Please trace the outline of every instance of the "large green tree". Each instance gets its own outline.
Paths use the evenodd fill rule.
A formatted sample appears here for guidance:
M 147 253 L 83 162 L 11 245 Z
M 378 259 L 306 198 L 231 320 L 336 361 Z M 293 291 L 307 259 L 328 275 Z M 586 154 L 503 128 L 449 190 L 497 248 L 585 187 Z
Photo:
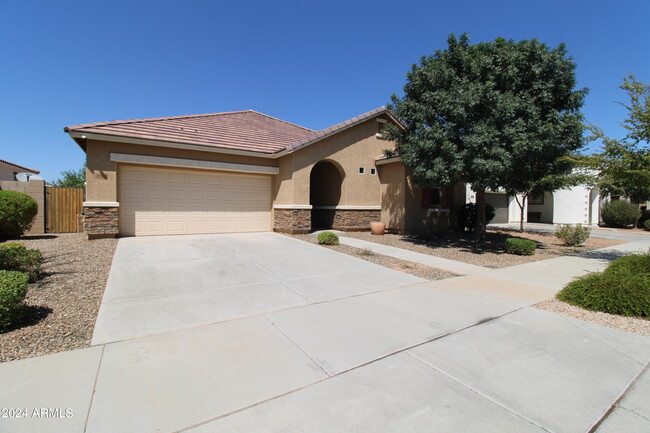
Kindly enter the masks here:
M 479 238 L 484 237 L 485 227 L 484 201 L 486 189 L 524 190 L 529 183 L 553 172 L 554 162 L 582 147 L 582 124 L 580 111 L 587 89 L 575 90 L 575 64 L 563 44 L 553 50 L 537 40 L 516 41 L 499 38 L 494 41 L 470 45 L 468 34 L 463 34 L 460 38 L 450 35 L 447 49 L 437 51 L 414 65 L 408 74 L 403 97 L 392 96 L 391 107 L 406 128 L 389 127 L 386 134 L 395 141 L 402 162 L 412 169 L 415 182 L 421 186 L 448 186 L 459 182 L 470 183 L 477 196 L 477 233 Z
M 86 181 L 86 164 L 85 161 L 83 167 L 77 170 L 65 170 L 60 173 L 60 177 L 53 182 L 54 186 L 59 187 L 78 187 L 83 188 Z
M 650 87 L 636 79 L 633 74 L 625 78 L 620 88 L 626 92 L 629 99 L 629 103 L 621 103 L 628 111 L 627 117 L 622 124 L 628 132 L 626 136 L 620 139 L 611 138 L 605 135 L 601 129 L 593 125 L 589 127 L 593 134 L 592 139 L 601 141 L 603 147 L 601 152 L 596 154 L 591 158 L 587 158 L 588 162 L 601 173 L 600 187 L 605 194 L 626 196 L 636 203 L 642 203 L 650 199 Z

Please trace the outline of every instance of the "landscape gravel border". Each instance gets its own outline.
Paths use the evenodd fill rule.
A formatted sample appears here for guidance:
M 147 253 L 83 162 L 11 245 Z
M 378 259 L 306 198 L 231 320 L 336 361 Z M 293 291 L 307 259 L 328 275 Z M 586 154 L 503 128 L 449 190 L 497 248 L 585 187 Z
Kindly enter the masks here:
M 42 279 L 29 285 L 26 299 L 27 315 L 23 323 L 14 329 L 0 335 L 0 362 L 4 362 L 64 351 L 88 347 L 91 339 L 98 311 L 102 298 L 118 239 L 100 239 L 89 241 L 84 233 L 67 233 L 26 236 L 17 241 L 24 243 L 28 249 L 39 249 L 43 254 L 44 262 L 43 266 L 44 274 Z

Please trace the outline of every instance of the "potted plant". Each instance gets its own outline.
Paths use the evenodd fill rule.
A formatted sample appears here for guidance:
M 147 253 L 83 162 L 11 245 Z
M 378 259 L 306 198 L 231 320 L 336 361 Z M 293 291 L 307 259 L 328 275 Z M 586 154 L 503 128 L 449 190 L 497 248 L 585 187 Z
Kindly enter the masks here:
M 384 222 L 376 221 L 374 221 L 370 223 L 370 225 L 371 231 L 373 235 L 382 235 L 385 233 L 386 225 Z

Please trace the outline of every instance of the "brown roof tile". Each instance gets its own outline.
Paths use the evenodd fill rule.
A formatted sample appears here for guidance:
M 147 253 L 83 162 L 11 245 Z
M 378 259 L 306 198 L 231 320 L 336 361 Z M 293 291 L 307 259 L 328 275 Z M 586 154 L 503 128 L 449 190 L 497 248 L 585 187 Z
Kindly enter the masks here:
M 5 163 L 30 172 L 38 174 L 40 171 L 32 169 L 13 163 L 10 162 L 2 159 L 0 159 L 0 162 Z
M 283 151 L 291 151 L 319 140 L 378 115 L 385 113 L 394 119 L 387 107 L 380 107 L 320 131 L 311 130 L 252 110 L 181 116 L 102 122 L 77 125 L 64 128 L 64 132 L 91 133 L 114 136 L 217 147 L 227 149 L 240 150 L 270 154 L 274 154 Z
M 252 110 L 194 115 L 102 122 L 77 125 L 64 128 L 66 132 L 83 132 L 162 141 L 209 146 L 271 154 L 282 150 L 290 143 L 313 134 L 314 131 Z

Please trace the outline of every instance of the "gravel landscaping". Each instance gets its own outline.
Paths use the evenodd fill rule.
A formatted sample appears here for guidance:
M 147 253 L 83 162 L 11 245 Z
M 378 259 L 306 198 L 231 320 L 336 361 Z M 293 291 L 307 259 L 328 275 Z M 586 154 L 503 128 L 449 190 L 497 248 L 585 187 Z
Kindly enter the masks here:
M 45 273 L 42 279 L 29 286 L 26 301 L 28 307 L 27 316 L 20 326 L 0 335 L 0 362 L 4 362 L 86 347 L 89 345 L 117 241 L 117 239 L 103 239 L 88 241 L 85 235 L 80 233 L 24 236 L 19 242 L 23 242 L 28 249 L 39 249 L 43 254 L 44 261 L 43 268 Z
M 379 254 L 358 248 L 345 245 L 330 246 L 320 245 L 321 246 L 327 248 L 365 260 L 373 263 L 429 280 L 436 280 L 448 278 L 456 276 L 455 274 L 421 264 L 403 260 Z M 315 235 L 287 235 L 307 242 L 319 245 Z
M 483 243 L 476 244 L 473 233 L 441 232 L 426 239 L 416 236 L 389 234 L 381 236 L 373 235 L 368 232 L 356 232 L 346 233 L 345 236 L 369 241 L 470 264 L 492 268 L 501 268 L 536 261 L 544 260 L 564 255 L 573 255 L 600 248 L 621 244 L 623 241 L 590 237 L 582 247 L 570 247 L 566 246 L 552 234 L 526 233 L 489 230 Z M 535 254 L 531 256 L 521 256 L 508 254 L 503 251 L 506 239 L 510 237 L 518 237 L 534 240 L 537 244 L 537 249 Z
M 563 302 L 555 298 L 551 298 L 536 305 L 536 307 L 547 311 L 597 324 L 644 336 L 650 336 L 650 321 L 645 319 L 628 317 L 599 312 L 591 311 Z

